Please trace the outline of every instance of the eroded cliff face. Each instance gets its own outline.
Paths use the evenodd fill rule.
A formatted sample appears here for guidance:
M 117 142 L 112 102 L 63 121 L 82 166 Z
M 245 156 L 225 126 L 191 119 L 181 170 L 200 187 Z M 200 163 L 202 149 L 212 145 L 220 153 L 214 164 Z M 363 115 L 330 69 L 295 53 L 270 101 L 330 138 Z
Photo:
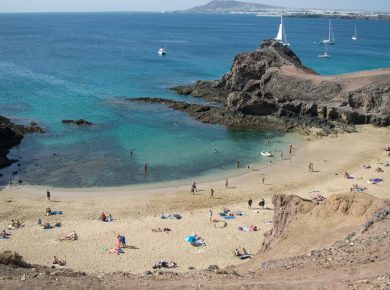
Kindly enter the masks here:
M 24 134 L 31 133 L 42 133 L 43 129 L 38 126 L 37 124 L 33 123 L 29 126 L 17 125 L 13 123 L 7 118 L 0 116 L 0 168 L 6 167 L 12 164 L 16 160 L 11 160 L 7 158 L 7 154 L 9 153 L 9 149 L 19 144 L 22 140 Z
M 223 104 L 227 112 L 261 117 L 265 116 L 272 119 L 277 123 L 284 124 L 287 129 L 295 127 L 320 127 L 330 129 L 337 125 L 345 128 L 345 125 L 364 124 L 373 124 L 379 126 L 390 126 L 390 70 L 382 70 L 365 76 L 363 71 L 360 76 L 336 76 L 332 77 L 320 76 L 311 69 L 303 66 L 299 59 L 291 49 L 273 40 L 265 40 L 260 48 L 252 52 L 239 54 L 235 58 L 230 71 L 219 80 L 215 81 L 200 81 L 192 86 L 182 86 L 174 88 L 179 94 L 190 95 Z

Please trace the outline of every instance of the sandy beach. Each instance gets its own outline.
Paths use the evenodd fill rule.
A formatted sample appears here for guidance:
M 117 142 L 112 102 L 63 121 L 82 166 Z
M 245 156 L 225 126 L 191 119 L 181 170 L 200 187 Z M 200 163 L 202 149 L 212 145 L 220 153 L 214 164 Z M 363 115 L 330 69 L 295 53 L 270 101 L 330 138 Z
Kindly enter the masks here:
M 386 162 L 390 162 L 390 158 L 384 150 L 390 143 L 390 132 L 388 128 L 375 128 L 371 126 L 357 127 L 358 132 L 325 137 L 306 136 L 304 142 L 295 148 L 292 158 L 288 158 L 288 148 L 284 148 L 284 159 L 267 166 L 249 172 L 247 168 L 238 169 L 235 177 L 229 178 L 229 188 L 225 188 L 225 179 L 198 184 L 198 192 L 194 195 L 190 194 L 191 185 L 177 185 L 173 183 L 161 188 L 138 188 L 130 187 L 95 189 L 51 189 L 52 201 L 46 200 L 46 188 L 22 186 L 1 190 L 0 195 L 0 230 L 5 229 L 12 219 L 23 221 L 25 227 L 13 231 L 10 240 L 0 240 L 0 249 L 17 251 L 30 263 L 49 265 L 53 256 L 67 260 L 67 268 L 93 273 L 123 271 L 139 273 L 149 270 L 160 260 L 173 261 L 179 265 L 176 271 L 185 272 L 188 268 L 203 269 L 215 264 L 221 267 L 243 263 L 232 254 L 235 248 L 244 247 L 254 254 L 260 250 L 264 232 L 273 227 L 264 221 L 272 220 L 273 213 L 270 201 L 274 193 L 296 194 L 305 198 L 311 198 L 319 193 L 326 197 L 336 193 L 347 193 L 354 183 L 367 188 L 366 192 L 380 198 L 389 199 L 387 183 L 390 176 L 390 167 L 386 167 Z M 216 223 L 216 227 L 209 220 L 209 208 L 213 211 L 215 219 L 225 220 L 217 214 L 225 207 L 234 212 L 241 210 L 246 214 L 227 221 L 227 227 L 221 228 L 222 223 Z M 114 248 L 117 234 L 125 235 L 128 246 L 121 255 L 109 254 L 107 250 Z M 199 234 L 206 241 L 206 246 L 194 248 L 183 239 L 193 233 Z M 62 227 L 44 231 L 36 222 L 39 217 L 45 222 L 61 221 Z M 59 236 L 74 231 L 80 236 L 77 241 L 59 241 Z M 104 223 L 97 220 L 102 211 L 113 216 L 114 222 Z M 44 210 L 48 208 L 64 211 L 64 215 L 47 217 Z M 179 213 L 183 219 L 160 219 L 159 214 Z M 259 230 L 255 232 L 241 232 L 237 227 L 256 225 Z M 153 233 L 152 228 L 167 227 L 171 229 L 171 233 Z M 267 209 L 257 209 L 260 198 L 265 198 Z M 384 181 L 377 184 L 366 183 L 370 178 L 380 178 Z M 255 209 L 248 209 L 247 202 L 249 198 L 253 199 Z M 209 193 L 212 187 L 215 192 L 215 198 L 210 200 Z M 315 172 L 308 172 L 308 165 L 312 161 Z M 349 173 L 355 179 L 345 179 L 345 172 Z M 374 172 L 378 166 L 384 169 L 383 173 Z M 371 165 L 367 170 L 363 165 Z

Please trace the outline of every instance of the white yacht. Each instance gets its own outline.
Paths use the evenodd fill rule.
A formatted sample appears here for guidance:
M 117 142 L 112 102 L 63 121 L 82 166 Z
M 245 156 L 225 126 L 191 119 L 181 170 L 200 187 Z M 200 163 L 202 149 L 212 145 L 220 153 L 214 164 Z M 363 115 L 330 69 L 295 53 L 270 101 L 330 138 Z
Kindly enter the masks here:
M 323 58 L 330 58 L 331 56 L 332 55 L 328 54 L 328 44 L 326 44 L 325 47 L 325 52 L 322 54 L 318 55 L 318 57 Z
M 164 48 L 160 48 L 158 52 L 159 55 L 162 56 L 166 55 L 167 53 L 165 49 Z
M 286 32 L 285 31 L 283 19 L 283 15 L 281 15 L 281 24 L 280 22 L 278 33 L 275 39 L 276 40 L 283 44 L 283 45 L 288 46 L 290 45 L 287 40 Z
M 331 19 L 329 19 L 328 37 L 328 39 L 324 39 L 319 42 L 322 44 L 331 45 L 335 45 L 335 43 L 336 43 L 334 34 L 332 26 Z
M 357 29 L 355 24 L 355 29 L 353 37 L 352 35 L 352 40 L 356 41 L 357 39 Z

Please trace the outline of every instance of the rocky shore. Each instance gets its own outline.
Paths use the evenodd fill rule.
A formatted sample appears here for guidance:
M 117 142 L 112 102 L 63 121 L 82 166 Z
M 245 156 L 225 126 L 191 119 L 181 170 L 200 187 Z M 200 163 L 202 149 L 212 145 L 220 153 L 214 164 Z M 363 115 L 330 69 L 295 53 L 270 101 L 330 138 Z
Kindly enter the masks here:
M 7 118 L 0 116 L 0 168 L 6 167 L 10 165 L 17 160 L 11 160 L 6 157 L 12 147 L 17 146 L 22 140 L 24 135 L 30 133 L 42 133 L 45 131 L 35 123 L 31 123 L 29 126 L 17 125 L 12 122 Z
M 238 54 L 235 58 L 230 71 L 219 80 L 213 81 L 199 81 L 193 85 L 187 86 L 179 86 L 171 89 L 179 94 L 202 98 L 218 105 L 211 107 L 207 105 L 196 105 L 160 99 L 149 98 L 130 100 L 140 102 L 165 104 L 174 109 L 186 112 L 191 116 L 205 123 L 217 123 L 235 127 L 248 127 L 275 126 L 286 130 L 319 128 L 324 135 L 336 130 L 345 131 L 353 131 L 356 124 L 372 124 L 376 126 L 390 126 L 390 69 L 385 69 L 338 76 L 320 76 L 313 70 L 304 66 L 294 52 L 289 48 L 273 40 L 264 40 L 258 50 L 247 53 Z

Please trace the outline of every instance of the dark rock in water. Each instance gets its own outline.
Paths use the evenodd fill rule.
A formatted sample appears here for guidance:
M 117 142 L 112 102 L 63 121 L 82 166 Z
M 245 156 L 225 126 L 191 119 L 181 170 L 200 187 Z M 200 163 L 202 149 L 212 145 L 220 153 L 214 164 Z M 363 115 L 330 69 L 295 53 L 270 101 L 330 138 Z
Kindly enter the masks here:
M 93 125 L 93 123 L 83 119 L 78 119 L 80 120 L 62 120 L 62 123 L 65 124 L 72 124 L 81 126 L 86 125 Z
M 372 124 L 378 126 L 390 126 L 390 69 L 385 69 L 339 76 L 321 76 L 311 69 L 304 66 L 292 50 L 276 41 L 272 40 L 264 40 L 258 50 L 247 53 L 238 54 L 235 58 L 230 71 L 219 80 L 215 81 L 198 81 L 194 85 L 171 88 L 179 94 L 200 97 L 223 105 L 223 107 L 206 111 L 200 116 L 194 116 L 201 121 L 213 120 L 213 122 L 236 126 L 247 125 L 249 118 L 256 127 L 259 123 L 274 124 L 288 130 L 296 128 L 309 128 L 314 127 L 324 129 L 323 132 L 329 132 L 336 129 L 344 131 L 352 131 L 355 124 Z
M 7 167 L 18 160 L 11 160 L 7 158 L 7 154 L 9 153 L 9 149 L 19 144 L 23 138 L 24 135 L 30 133 L 42 133 L 45 131 L 35 123 L 31 123 L 29 126 L 19 125 L 13 123 L 7 118 L 0 116 L 0 168 Z

